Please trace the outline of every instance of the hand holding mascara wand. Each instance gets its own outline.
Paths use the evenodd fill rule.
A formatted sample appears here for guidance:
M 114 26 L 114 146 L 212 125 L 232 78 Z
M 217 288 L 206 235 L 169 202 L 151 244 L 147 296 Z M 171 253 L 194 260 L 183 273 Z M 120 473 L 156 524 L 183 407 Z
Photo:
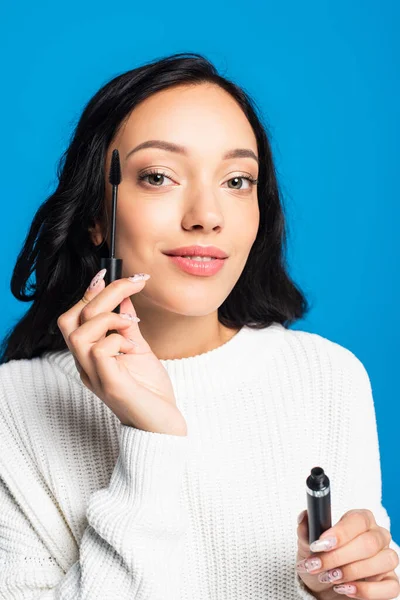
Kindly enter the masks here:
M 106 286 L 117 279 L 120 279 L 122 275 L 122 266 L 123 260 L 115 257 L 116 218 L 117 200 L 118 186 L 121 181 L 121 171 L 119 153 L 117 149 L 113 149 L 109 174 L 109 181 L 112 186 L 112 220 L 111 233 L 110 256 L 105 258 L 101 258 L 101 268 L 107 269 L 105 277 L 105 284 Z M 120 312 L 120 304 L 112 311 L 119 314 Z
M 113 150 L 109 181 L 113 187 L 112 210 L 112 226 L 110 256 L 101 260 L 102 273 L 96 273 L 82 298 L 65 313 L 59 315 L 57 323 L 67 345 L 73 355 L 82 383 L 110 409 L 122 424 L 139 430 L 176 436 L 187 436 L 187 426 L 186 421 L 177 406 L 173 386 L 166 370 L 143 336 L 137 324 L 140 319 L 125 312 L 126 321 L 122 317 L 124 313 L 112 316 L 109 312 L 116 302 L 121 302 L 113 312 L 121 313 L 119 309 L 135 312 L 131 297 L 141 291 L 150 274 L 138 273 L 132 277 L 122 278 L 122 259 L 115 258 L 115 235 L 117 188 L 121 180 L 121 175 L 118 151 Z M 93 299 L 94 310 L 91 316 L 87 315 L 82 320 L 82 312 Z M 121 278 L 120 283 L 107 290 L 107 284 Z M 70 334 L 80 329 L 81 333 L 78 339 Z M 107 280 L 103 282 L 102 275 L 108 274 Z M 109 329 L 115 325 L 116 330 Z

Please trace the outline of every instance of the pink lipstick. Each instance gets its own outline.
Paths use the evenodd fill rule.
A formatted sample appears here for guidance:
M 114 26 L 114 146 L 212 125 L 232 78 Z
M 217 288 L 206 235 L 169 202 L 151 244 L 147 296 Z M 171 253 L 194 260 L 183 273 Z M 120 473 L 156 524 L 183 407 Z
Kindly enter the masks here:
M 185 258 L 181 256 L 174 256 L 168 255 L 168 258 L 174 263 L 182 270 L 187 273 L 194 275 L 201 276 L 205 277 L 213 275 L 220 271 L 223 267 L 226 259 L 217 259 L 217 258 L 205 261 L 194 260 L 189 258 Z

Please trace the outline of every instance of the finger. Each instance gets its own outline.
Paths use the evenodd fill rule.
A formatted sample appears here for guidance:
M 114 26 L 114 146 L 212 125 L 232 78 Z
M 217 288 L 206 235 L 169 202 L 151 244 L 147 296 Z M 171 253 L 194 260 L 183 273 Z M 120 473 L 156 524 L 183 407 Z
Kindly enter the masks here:
M 395 570 L 393 570 L 386 573 L 381 573 L 377 575 L 362 578 L 363 581 L 369 581 L 374 582 L 374 581 L 378 582 L 389 577 L 393 577 L 394 579 L 398 580 L 397 574 L 396 574 Z
M 82 324 L 99 313 L 113 311 L 126 298 L 141 291 L 146 286 L 146 279 L 143 278 L 134 281 L 128 278 L 122 278 L 112 282 L 104 288 L 101 293 L 94 296 L 82 309 L 80 315 L 80 324 Z M 150 277 L 146 275 L 146 278 Z
M 308 515 L 307 510 L 303 511 L 304 515 L 303 519 L 298 525 L 297 529 L 298 545 L 298 553 L 302 558 L 306 557 L 310 555 L 309 540 L 309 534 Z
M 130 328 L 131 322 L 125 319 L 119 314 L 111 312 L 112 313 L 100 313 L 74 330 L 69 337 L 69 343 L 73 354 L 80 366 L 79 372 L 82 374 L 82 368 L 91 382 L 92 387 L 96 387 L 100 384 L 96 370 L 96 366 L 92 360 L 91 351 L 93 345 L 97 344 L 106 337 L 107 331 L 113 329 L 119 332 L 119 330 L 123 331 Z
M 130 354 L 135 352 L 136 346 L 128 339 L 116 334 L 112 334 L 106 338 L 105 352 L 108 349 L 110 357 L 115 352 L 115 357 L 118 361 L 118 355 L 123 354 Z M 96 388 L 102 385 L 101 380 L 96 371 L 96 377 L 91 380 L 87 374 L 79 364 L 81 379 L 85 386 L 89 388 L 93 393 L 96 393 Z M 116 337 L 120 338 L 117 344 L 115 342 Z M 115 347 L 119 348 L 119 350 L 115 351 Z M 108 373 L 110 373 L 110 369 L 108 366 Z
M 134 282 L 127 278 L 111 282 L 106 288 L 104 280 L 106 269 L 102 269 L 93 279 L 81 300 L 58 318 L 57 323 L 61 331 L 65 341 L 72 354 L 75 354 L 70 341 L 71 334 L 79 328 L 83 323 L 99 313 L 102 305 L 105 306 L 102 311 L 109 310 L 113 310 L 127 295 L 140 292 L 144 286 L 145 278 Z M 75 364 L 81 376 L 83 367 L 74 355 Z M 101 298 L 104 293 L 103 300 Z
M 136 354 L 142 354 L 151 350 L 149 345 L 145 339 L 142 334 L 139 326 L 139 322 L 134 319 L 132 321 L 128 321 L 129 323 L 129 327 L 125 328 L 119 332 L 123 337 L 132 339 L 137 345 Z M 129 296 L 123 300 L 120 305 L 121 309 L 121 313 L 129 314 L 133 316 L 133 317 L 137 317 L 136 311 L 130 297 Z
M 129 372 L 126 366 L 122 361 L 121 353 L 125 355 L 135 353 L 135 346 L 127 339 L 118 334 L 113 333 L 102 340 L 93 346 L 90 352 L 91 360 L 95 366 L 99 381 L 99 391 L 98 395 L 120 420 L 124 424 L 131 424 L 131 417 L 132 407 L 126 395 L 126 384 L 122 380 L 128 376 L 130 392 L 135 392 L 135 381 L 130 377 Z M 122 385 L 125 391 L 122 395 L 116 392 L 116 382 Z
M 96 371 L 103 387 L 110 381 L 114 380 L 119 376 L 124 365 L 119 359 L 118 353 L 129 354 L 136 354 L 136 346 L 126 338 L 118 334 L 113 333 L 94 345 L 90 351 L 91 359 L 95 364 Z
M 354 585 L 356 589 L 356 593 L 345 592 L 347 597 L 363 600 L 389 600 L 397 598 L 400 592 L 400 588 L 398 580 L 396 576 L 389 576 L 379 582 L 366 582 L 356 581 L 343 584 L 345 588 L 350 585 Z M 336 585 L 332 590 L 337 591 Z
M 175 412 L 175 407 L 169 402 L 159 397 L 152 391 L 146 395 L 145 387 L 136 381 L 122 356 L 114 356 L 120 351 L 126 354 L 137 354 L 136 346 L 131 345 L 129 341 L 118 334 L 112 334 L 92 347 L 92 356 L 101 381 L 102 399 L 120 420 L 122 424 L 128 424 L 147 431 L 153 431 L 153 427 L 149 426 L 149 415 L 157 412 L 157 421 L 168 426 Z M 129 388 L 129 396 L 126 395 Z M 114 382 L 119 383 L 117 387 Z
M 347 512 L 341 517 L 337 524 L 324 532 L 319 538 L 321 541 L 327 538 L 335 538 L 335 545 L 332 547 L 337 548 L 345 545 L 350 541 L 368 530 L 376 528 L 377 526 L 373 513 L 367 509 L 356 509 Z M 313 552 L 330 551 L 331 547 L 325 548 L 314 542 L 310 546 L 310 550 Z
M 79 327 L 79 315 L 84 306 L 105 287 L 104 277 L 106 273 L 107 269 L 101 269 L 93 278 L 80 301 L 59 317 L 57 321 L 57 324 L 63 336 L 65 342 L 67 346 L 72 353 L 77 370 L 80 375 L 82 380 L 90 389 L 89 385 L 87 385 L 88 377 L 73 352 L 69 339 L 70 333 Z
M 139 293 L 146 283 L 144 279 L 133 282 L 128 278 L 124 278 L 113 281 L 106 287 L 103 279 L 98 280 L 96 287 L 92 288 L 88 287 L 83 296 L 82 299 L 59 317 L 57 323 L 62 332 L 65 340 L 68 346 L 69 335 L 82 324 L 98 313 L 112 311 L 118 306 L 123 299 L 132 294 Z M 98 275 L 104 271 L 103 269 Z
M 72 351 L 69 339 L 70 334 L 80 326 L 80 315 L 85 305 L 89 303 L 93 298 L 103 290 L 105 286 L 104 277 L 106 273 L 106 269 L 99 271 L 92 280 L 81 299 L 67 311 L 60 315 L 57 321 L 57 324 L 62 334 L 67 347 Z
M 333 583 L 350 582 L 367 578 L 374 577 L 387 573 L 396 568 L 398 561 L 397 555 L 392 549 L 385 549 L 373 557 L 364 560 L 360 560 L 338 567 L 321 572 L 318 576 L 318 580 L 322 583 Z
M 312 559 L 318 557 L 321 561 L 321 567 L 311 572 L 317 575 L 323 571 L 333 569 L 374 557 L 384 551 L 388 556 L 396 554 L 392 549 L 386 548 L 382 550 L 384 542 L 380 533 L 379 529 L 373 529 L 358 536 L 345 545 L 327 552 L 323 552 L 312 555 Z M 382 566 L 381 572 L 385 572 L 393 568 L 392 562 Z M 306 561 L 309 557 L 307 555 Z

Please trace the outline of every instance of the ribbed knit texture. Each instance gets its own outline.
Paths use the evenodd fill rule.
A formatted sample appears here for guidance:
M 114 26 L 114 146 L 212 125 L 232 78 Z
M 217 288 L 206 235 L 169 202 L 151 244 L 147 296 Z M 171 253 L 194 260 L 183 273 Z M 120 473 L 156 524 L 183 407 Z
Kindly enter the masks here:
M 178 406 L 187 421 L 188 435 L 184 437 L 148 432 L 122 425 L 112 411 L 82 384 L 70 351 L 48 352 L 36 359 L 13 361 L 0 366 L 0 598 L 6 600 L 294 600 L 315 598 L 305 588 L 295 570 L 297 547 L 297 516 L 306 506 L 305 482 L 313 466 L 323 466 L 331 481 L 333 525 L 348 509 L 370 508 L 378 524 L 390 530 L 390 518 L 381 503 L 381 468 L 374 405 L 369 377 L 362 363 L 350 350 L 317 334 L 287 329 L 277 323 L 260 331 L 246 327 L 219 348 L 190 358 L 161 361 L 171 378 Z M 393 539 L 390 546 L 400 552 Z

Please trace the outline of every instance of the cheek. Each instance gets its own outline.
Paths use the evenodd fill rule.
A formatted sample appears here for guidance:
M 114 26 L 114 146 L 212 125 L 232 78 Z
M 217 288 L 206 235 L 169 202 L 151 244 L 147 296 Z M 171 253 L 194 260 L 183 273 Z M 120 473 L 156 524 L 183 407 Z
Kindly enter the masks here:
M 133 207 L 118 205 L 118 212 L 119 220 L 117 230 L 117 240 L 136 245 L 138 241 L 144 239 L 148 245 L 153 241 L 158 243 L 166 238 L 168 233 L 169 224 L 174 222 L 174 216 L 170 206 L 165 205 L 164 207 L 158 203 L 147 202 Z
M 149 199 L 145 201 L 135 202 L 126 202 L 125 200 L 120 202 L 118 197 L 118 214 L 120 225 L 120 231 L 124 230 L 130 234 L 137 234 L 142 231 L 158 231 L 164 228 L 167 221 L 171 220 L 171 207 L 155 201 L 153 202 Z
M 258 202 L 256 202 L 249 216 L 248 223 L 248 243 L 252 246 L 257 236 L 260 220 L 260 215 Z
M 246 248 L 250 248 L 256 239 L 259 226 L 259 221 L 260 217 L 258 204 L 254 204 L 243 211 L 235 213 L 231 212 L 231 218 L 228 229 L 230 229 L 235 232 L 235 237 L 238 247 Z

